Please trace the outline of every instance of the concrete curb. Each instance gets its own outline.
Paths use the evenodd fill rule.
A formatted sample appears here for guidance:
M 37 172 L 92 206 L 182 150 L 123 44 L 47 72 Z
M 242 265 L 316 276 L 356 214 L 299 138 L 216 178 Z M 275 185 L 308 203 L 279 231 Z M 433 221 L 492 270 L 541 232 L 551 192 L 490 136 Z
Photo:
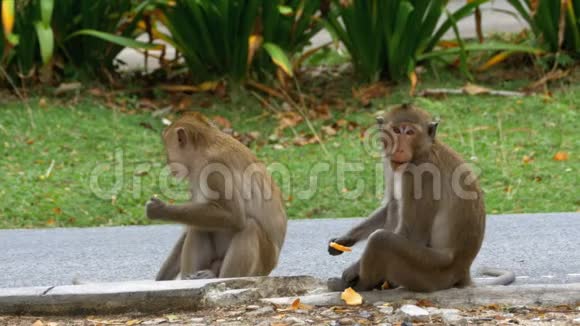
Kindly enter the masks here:
M 202 280 L 187 280 L 158 282 L 152 281 L 143 281 L 108 283 L 99 283 L 50 287 L 10 288 L 0 290 L 0 314 L 45 315 L 106 314 L 133 312 L 154 312 L 188 310 L 257 301 L 261 298 L 305 295 L 311 290 L 323 286 L 318 279 L 306 276 L 294 277 L 268 277 Z
M 99 283 L 50 287 L 8 288 L 0 290 L 0 314 L 44 315 L 108 314 L 134 312 L 152 313 L 157 312 L 173 312 L 185 310 L 194 311 L 199 309 L 259 302 L 282 305 L 289 305 L 299 296 L 302 303 L 319 306 L 343 305 L 339 292 L 325 293 L 326 287 L 320 280 L 307 276 L 294 277 L 268 277 L 157 282 L 153 281 L 141 281 L 110 283 Z M 580 303 L 580 283 L 563 284 L 526 285 L 516 286 L 482 286 L 463 289 L 453 289 L 431 293 L 416 293 L 400 289 L 387 291 L 361 292 L 365 303 L 370 304 L 378 302 L 402 303 L 409 300 L 427 299 L 438 307 L 448 307 L 459 308 L 495 304 L 536 306 L 545 305 L 576 304 Z
M 568 284 L 532 284 L 516 286 L 485 286 L 460 289 L 452 289 L 430 293 L 417 293 L 401 289 L 382 291 L 365 292 L 361 293 L 365 304 L 371 304 L 379 302 L 402 303 L 407 300 L 416 300 L 425 299 L 440 307 L 466 308 L 491 304 L 510 305 L 544 306 L 559 305 L 575 305 L 580 304 L 580 283 L 572 283 Z M 330 306 L 344 304 L 338 292 L 300 296 L 301 303 L 319 306 Z M 271 298 L 261 299 L 262 302 L 283 305 L 291 304 L 297 297 L 287 297 L 285 298 Z

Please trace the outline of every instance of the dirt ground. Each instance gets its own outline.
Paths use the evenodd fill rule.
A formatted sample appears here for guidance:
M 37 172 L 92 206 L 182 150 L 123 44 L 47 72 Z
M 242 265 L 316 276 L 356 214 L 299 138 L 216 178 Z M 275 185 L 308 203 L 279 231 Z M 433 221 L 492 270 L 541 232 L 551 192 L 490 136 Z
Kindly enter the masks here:
M 451 324 L 456 325 L 476 324 L 481 325 L 580 325 L 580 303 L 575 306 L 532 307 L 491 305 L 468 309 L 441 309 L 433 306 L 430 302 L 424 300 L 411 302 L 404 306 L 379 303 L 372 305 L 321 307 L 314 307 L 295 302 L 292 306 L 284 307 L 272 305 L 259 305 L 233 306 L 190 312 L 150 314 L 128 314 L 109 316 L 76 316 L 72 317 L 60 316 L 43 317 L 35 316 L 0 316 L 0 325 L 54 326 L 77 325 L 213 325 L 235 326 L 240 325 L 280 326 L 287 325 L 431 325 Z

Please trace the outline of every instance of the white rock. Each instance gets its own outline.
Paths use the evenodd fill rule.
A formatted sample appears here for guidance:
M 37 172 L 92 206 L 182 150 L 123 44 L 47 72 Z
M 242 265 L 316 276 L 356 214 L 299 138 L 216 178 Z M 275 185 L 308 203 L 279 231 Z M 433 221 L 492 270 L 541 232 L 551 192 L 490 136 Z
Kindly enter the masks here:
M 573 324 L 580 324 L 580 318 L 577 318 L 573 320 Z
M 415 305 L 411 305 L 407 304 L 409 305 L 404 305 L 398 310 L 397 314 L 405 320 L 413 321 L 418 322 L 425 322 L 429 321 L 429 312 L 425 309 L 422 308 Z
M 447 311 L 442 311 L 441 317 L 443 321 L 446 325 L 466 325 L 467 321 L 464 317 L 460 315 L 458 310 L 454 309 L 441 309 Z
M 379 312 L 385 315 L 391 315 L 393 312 L 394 308 L 391 306 L 384 306 L 379 309 Z
M 195 318 L 191 318 L 190 321 L 190 322 L 195 323 L 202 323 L 204 322 L 204 318 L 202 317 L 193 317 Z
M 306 325 L 306 322 L 298 318 L 294 317 L 288 317 L 284 319 L 284 322 L 290 323 L 292 325 Z

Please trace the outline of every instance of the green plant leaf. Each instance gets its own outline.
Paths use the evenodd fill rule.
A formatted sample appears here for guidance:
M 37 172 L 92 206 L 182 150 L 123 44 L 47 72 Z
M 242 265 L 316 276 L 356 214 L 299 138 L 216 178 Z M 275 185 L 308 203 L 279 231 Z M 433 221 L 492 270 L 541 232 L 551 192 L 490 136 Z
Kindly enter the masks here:
M 42 22 L 45 26 L 49 26 L 51 23 L 51 19 L 53 11 L 54 5 L 54 0 L 41 0 L 40 2 L 40 6 L 41 18 Z
M 121 46 L 138 49 L 154 49 L 157 45 L 138 41 L 130 38 L 119 36 L 112 34 L 95 30 L 83 29 L 85 30 L 80 30 L 72 34 L 65 38 L 65 41 L 68 41 L 73 38 L 80 35 L 91 36 L 96 37 L 101 39 Z
M 282 49 L 278 46 L 272 43 L 266 43 L 262 46 L 268 53 L 272 59 L 273 62 L 285 72 L 288 76 L 293 76 L 292 66 L 288 58 Z
M 52 58 L 53 53 L 54 49 L 54 38 L 53 31 L 50 25 L 46 25 L 41 21 L 35 22 L 35 27 L 40 47 L 40 51 L 42 59 L 43 64 L 48 64 Z
M 293 11 L 291 7 L 282 5 L 279 5 L 278 8 L 279 13 L 283 15 L 292 15 L 293 13 Z
M 542 53 L 544 51 L 542 49 L 524 45 L 520 45 L 508 43 L 492 42 L 482 43 L 465 44 L 463 49 L 459 48 L 452 48 L 433 51 L 418 56 L 418 60 L 424 60 L 428 59 L 437 58 L 449 55 L 456 55 L 461 53 L 461 51 L 471 52 L 478 51 L 510 51 L 527 53 L 538 54 Z

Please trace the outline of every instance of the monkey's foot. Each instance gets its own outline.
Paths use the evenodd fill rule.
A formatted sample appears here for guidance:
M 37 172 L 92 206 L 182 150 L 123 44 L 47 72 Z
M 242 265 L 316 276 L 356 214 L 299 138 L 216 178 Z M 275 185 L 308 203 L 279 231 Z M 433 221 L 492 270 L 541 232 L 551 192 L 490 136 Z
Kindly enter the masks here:
M 327 286 L 329 290 L 329 291 L 336 292 L 342 291 L 349 287 L 347 283 L 341 278 L 333 277 L 335 278 L 329 278 L 327 282 Z
M 203 279 L 207 279 L 216 278 L 216 275 L 210 270 L 201 270 L 194 273 L 187 275 L 182 279 L 186 280 Z

